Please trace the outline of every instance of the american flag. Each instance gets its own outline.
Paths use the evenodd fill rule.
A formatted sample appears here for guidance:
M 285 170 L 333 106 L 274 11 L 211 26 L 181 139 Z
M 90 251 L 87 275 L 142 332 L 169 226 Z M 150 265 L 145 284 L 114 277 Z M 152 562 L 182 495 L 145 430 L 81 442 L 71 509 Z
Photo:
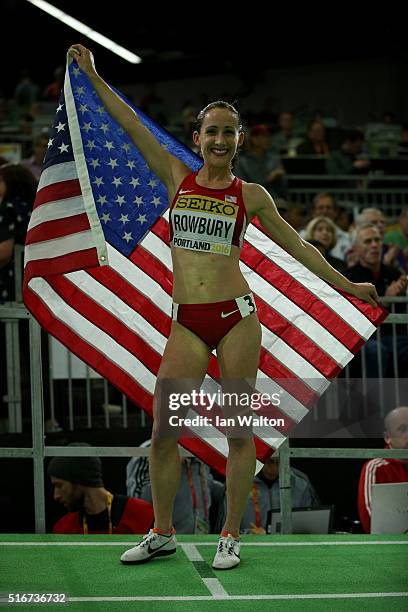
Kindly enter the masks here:
M 146 165 L 137 148 L 108 114 L 86 76 L 75 63 L 68 60 L 64 88 L 57 110 L 27 235 L 25 253 L 24 302 L 41 325 L 80 358 L 121 390 L 137 405 L 151 415 L 155 380 L 171 324 L 172 269 L 170 256 L 166 189 Z M 263 334 L 257 389 L 270 394 L 283 388 L 289 401 L 274 409 L 272 416 L 286 420 L 283 428 L 254 428 L 258 460 L 265 460 L 305 415 L 330 382 L 353 357 L 386 316 L 384 309 L 374 308 L 333 288 L 305 268 L 265 234 L 258 224 L 250 224 L 241 256 L 241 269 L 255 295 Z M 179 441 L 184 447 L 223 474 L 229 447 L 222 433 L 192 427 L 194 436 Z M 165 148 L 196 172 L 203 163 L 196 155 L 139 111 L 135 109 L 141 119 Z M 216 357 L 212 354 L 206 381 L 216 386 L 219 374 Z

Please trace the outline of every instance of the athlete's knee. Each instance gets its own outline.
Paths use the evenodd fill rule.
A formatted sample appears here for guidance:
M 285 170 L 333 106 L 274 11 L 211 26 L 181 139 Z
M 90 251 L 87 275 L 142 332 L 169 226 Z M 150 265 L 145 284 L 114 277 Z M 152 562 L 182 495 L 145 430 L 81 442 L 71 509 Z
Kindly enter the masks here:
M 153 434 L 152 438 L 151 447 L 151 453 L 155 455 L 166 455 L 171 452 L 177 448 L 177 437 L 166 437 L 158 435 Z
M 241 452 L 247 450 L 254 450 L 255 448 L 254 442 L 252 437 L 229 437 L 228 440 L 229 450 L 233 452 Z

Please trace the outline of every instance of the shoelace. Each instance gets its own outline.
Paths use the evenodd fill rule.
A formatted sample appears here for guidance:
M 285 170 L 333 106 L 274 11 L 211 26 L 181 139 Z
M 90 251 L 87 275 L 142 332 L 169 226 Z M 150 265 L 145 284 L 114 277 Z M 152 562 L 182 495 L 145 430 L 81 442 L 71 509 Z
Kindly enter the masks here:
M 153 538 L 156 534 L 152 531 L 149 532 L 149 533 L 145 535 L 140 543 L 140 545 L 143 547 L 147 547 L 145 546 L 149 545 Z
M 232 555 L 235 554 L 234 547 L 235 541 L 230 538 L 229 537 L 225 543 L 223 539 L 220 540 L 218 548 L 218 552 L 222 553 L 225 545 L 226 551 L 228 555 Z

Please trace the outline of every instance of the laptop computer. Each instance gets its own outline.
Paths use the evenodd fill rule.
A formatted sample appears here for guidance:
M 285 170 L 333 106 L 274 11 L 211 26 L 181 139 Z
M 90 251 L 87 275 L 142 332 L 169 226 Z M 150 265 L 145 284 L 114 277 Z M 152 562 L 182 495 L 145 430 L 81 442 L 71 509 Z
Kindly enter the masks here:
M 371 534 L 397 534 L 408 533 L 408 482 L 404 483 L 396 483 L 374 484 L 372 487 Z
M 334 506 L 322 506 L 314 509 L 298 509 L 292 510 L 292 533 L 297 534 L 326 534 L 331 532 L 333 522 Z M 265 529 L 267 534 L 279 534 L 282 530 L 282 520 L 280 512 L 268 511 L 267 518 L 267 523 Z

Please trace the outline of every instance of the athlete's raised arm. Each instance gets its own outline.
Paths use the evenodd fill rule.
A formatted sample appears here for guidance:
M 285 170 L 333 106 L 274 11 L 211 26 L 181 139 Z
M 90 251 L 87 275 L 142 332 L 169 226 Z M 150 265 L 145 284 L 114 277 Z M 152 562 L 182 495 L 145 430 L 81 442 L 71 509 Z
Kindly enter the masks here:
M 332 267 L 315 247 L 302 239 L 299 235 L 279 214 L 271 196 L 262 186 L 255 184 L 247 184 L 247 192 L 252 202 L 256 202 L 252 212 L 257 215 L 263 228 L 294 257 L 306 267 L 324 280 L 369 303 L 373 306 L 378 306 L 379 299 L 375 286 L 369 283 L 353 283 Z
M 92 52 L 82 45 L 76 44 L 71 46 L 68 52 L 82 70 L 87 75 L 106 108 L 115 121 L 120 124 L 139 149 L 149 167 L 165 184 L 169 191 L 176 189 L 183 178 L 190 170 L 186 165 L 165 150 L 140 120 L 137 115 L 108 85 L 97 73 Z

